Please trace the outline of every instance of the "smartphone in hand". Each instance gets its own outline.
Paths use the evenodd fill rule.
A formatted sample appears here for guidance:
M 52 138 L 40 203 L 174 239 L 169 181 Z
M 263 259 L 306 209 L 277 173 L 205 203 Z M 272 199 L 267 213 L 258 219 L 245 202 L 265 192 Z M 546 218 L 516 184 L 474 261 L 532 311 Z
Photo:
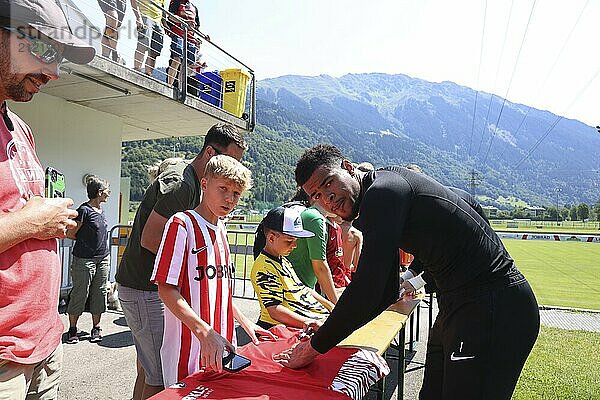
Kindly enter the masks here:
M 65 198 L 65 191 L 66 187 L 65 182 L 65 176 L 60 172 L 54 168 L 50 166 L 46 168 L 45 181 L 45 194 L 47 198 Z
M 223 369 L 228 372 L 234 373 L 239 371 L 251 365 L 251 360 L 237 354 L 233 353 L 225 352 L 223 359 Z

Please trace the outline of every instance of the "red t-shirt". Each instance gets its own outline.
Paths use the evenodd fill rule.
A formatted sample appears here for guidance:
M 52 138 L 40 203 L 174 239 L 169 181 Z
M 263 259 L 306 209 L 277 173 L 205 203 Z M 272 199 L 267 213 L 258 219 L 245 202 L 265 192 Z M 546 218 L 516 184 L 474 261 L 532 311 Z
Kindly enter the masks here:
M 58 243 L 56 239 L 45 240 L 29 239 L 15 245 L 0 254 L 0 358 L 24 364 L 32 364 L 40 362 L 55 350 L 61 339 L 63 326 L 58 314 L 58 305 L 61 277 L 61 266 L 58 254 Z M 33 136 L 29 128 L 19 117 L 8 111 L 8 115 L 14 126 L 14 131 L 9 131 L 4 121 L 0 119 L 0 146 L 5 150 L 0 152 L 0 207 L 2 213 L 14 212 L 22 208 L 31 196 L 44 196 L 44 173 L 35 152 Z
M 350 282 L 351 273 L 344 264 L 343 260 L 342 231 L 340 226 L 335 222 L 327 220 L 328 238 L 326 249 L 327 262 L 331 271 L 334 284 L 336 288 L 346 287 Z
M 385 360 L 374 352 L 352 348 L 335 348 L 325 354 L 318 356 L 309 366 L 296 370 L 283 367 L 272 360 L 273 355 L 289 348 L 297 342 L 298 330 L 287 328 L 279 324 L 270 330 L 279 337 L 277 341 L 265 341 L 256 346 L 251 343 L 239 349 L 237 353 L 251 360 L 252 365 L 236 373 L 198 373 L 190 376 L 151 398 L 153 400 L 197 399 L 244 400 L 282 399 L 287 400 L 328 399 L 361 399 L 367 392 L 370 386 L 390 372 Z

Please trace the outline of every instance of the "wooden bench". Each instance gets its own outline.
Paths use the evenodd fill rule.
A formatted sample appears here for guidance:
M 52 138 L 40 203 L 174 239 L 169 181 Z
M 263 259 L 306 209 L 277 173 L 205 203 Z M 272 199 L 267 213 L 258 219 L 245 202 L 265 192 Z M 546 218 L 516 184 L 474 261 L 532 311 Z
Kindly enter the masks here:
M 398 338 L 398 364 L 397 373 L 398 399 L 402 399 L 403 395 L 405 364 L 405 354 L 404 350 L 405 338 L 405 328 L 410 316 L 418 306 L 423 297 L 423 295 L 411 300 L 400 301 L 392 305 L 375 318 L 354 332 L 339 344 L 340 347 L 358 347 L 371 350 L 388 359 L 387 352 L 394 339 Z M 378 392 L 378 399 L 384 399 L 385 391 L 385 377 L 378 382 L 377 390 Z

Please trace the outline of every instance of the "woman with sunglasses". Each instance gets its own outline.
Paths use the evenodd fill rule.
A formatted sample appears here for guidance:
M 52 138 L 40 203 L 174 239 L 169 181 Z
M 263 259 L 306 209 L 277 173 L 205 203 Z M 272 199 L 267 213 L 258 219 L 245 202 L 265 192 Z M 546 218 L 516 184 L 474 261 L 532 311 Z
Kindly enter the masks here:
M 85 311 L 88 302 L 93 324 L 90 337 L 90 342 L 98 342 L 102 340 L 100 324 L 101 314 L 106 311 L 106 306 L 110 255 L 107 240 L 108 236 L 106 219 L 100 204 L 106 202 L 111 192 L 107 181 L 91 175 L 87 180 L 87 193 L 89 200 L 81 205 L 77 210 L 78 214 L 76 219 L 77 227 L 68 232 L 68 237 L 76 241 L 72 253 L 71 273 L 73 285 L 67 310 L 69 317 L 70 327 L 68 332 L 67 343 L 79 343 L 77 324 L 80 315 Z

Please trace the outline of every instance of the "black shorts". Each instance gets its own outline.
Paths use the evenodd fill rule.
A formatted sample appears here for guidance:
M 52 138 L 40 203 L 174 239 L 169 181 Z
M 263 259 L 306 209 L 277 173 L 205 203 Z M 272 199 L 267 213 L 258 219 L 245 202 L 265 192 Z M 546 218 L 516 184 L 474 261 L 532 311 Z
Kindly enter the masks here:
M 117 27 L 120 27 L 123 21 L 126 9 L 126 0 L 98 0 L 101 9 L 105 14 L 108 12 L 113 10 L 117 12 L 118 20 Z
M 153 20 L 143 15 L 142 19 L 146 28 L 144 32 L 138 31 L 138 43 L 143 46 L 150 51 L 150 55 L 155 58 L 161 53 L 163 46 L 164 35 L 160 23 Z
M 539 330 L 539 311 L 535 297 L 527 281 L 523 278 L 521 282 L 512 286 L 496 288 L 489 288 L 456 296 L 438 296 L 440 311 L 431 330 L 428 342 L 424 377 L 419 399 L 424 400 L 476 399 L 497 400 L 510 399 L 524 364 L 537 338 Z

